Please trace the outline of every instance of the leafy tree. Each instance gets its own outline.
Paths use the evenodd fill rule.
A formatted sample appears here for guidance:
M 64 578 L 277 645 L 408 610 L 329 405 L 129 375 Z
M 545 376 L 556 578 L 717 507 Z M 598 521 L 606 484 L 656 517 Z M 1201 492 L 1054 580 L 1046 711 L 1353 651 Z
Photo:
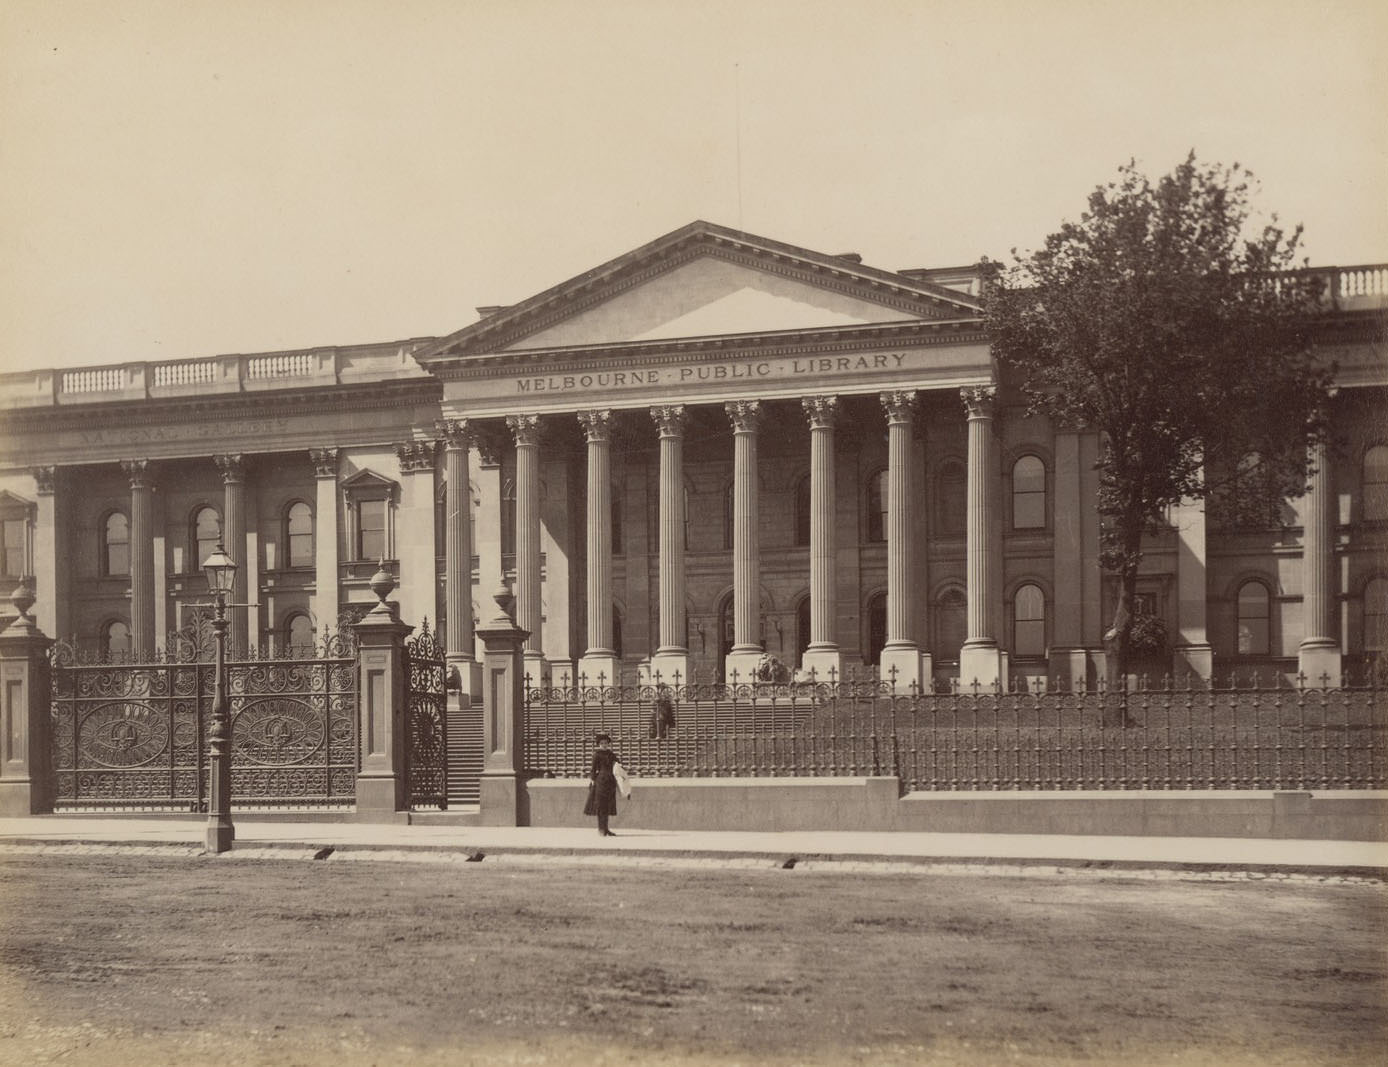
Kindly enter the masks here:
M 1152 182 L 1130 162 L 1089 196 L 1087 212 L 1049 236 L 1042 248 L 1007 265 L 984 260 L 988 289 L 986 317 L 996 358 L 1022 385 L 1033 413 L 1047 415 L 1062 426 L 1100 430 L 1103 441 L 1100 462 L 1101 565 L 1118 579 L 1119 596 L 1105 643 L 1110 685 L 1124 677 L 1131 649 L 1134 595 L 1144 536 L 1165 526 L 1168 509 L 1186 499 L 1224 498 L 1235 511 L 1268 514 L 1270 505 L 1303 492 L 1310 469 L 1307 448 L 1326 437 L 1324 408 L 1332 369 L 1317 363 L 1310 340 L 1321 310 L 1319 276 L 1294 264 L 1302 229 L 1283 230 L 1274 216 L 1259 226 L 1251 215 L 1252 175 L 1240 166 L 1202 165 L 1192 152 L 1172 173 Z

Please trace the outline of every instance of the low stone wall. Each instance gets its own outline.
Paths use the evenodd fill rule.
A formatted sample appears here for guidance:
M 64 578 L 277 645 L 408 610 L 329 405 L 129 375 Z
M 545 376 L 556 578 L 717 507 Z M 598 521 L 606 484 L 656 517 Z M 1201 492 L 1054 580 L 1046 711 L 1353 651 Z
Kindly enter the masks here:
M 839 830 L 968 833 L 1273 838 L 1388 841 L 1388 792 L 1351 790 L 1307 792 L 1238 791 L 990 792 L 915 792 L 900 798 L 897 779 L 889 777 L 850 778 L 778 778 L 634 779 L 632 797 L 618 799 L 619 813 L 611 825 L 670 830 Z M 530 826 L 573 827 L 593 824 L 582 812 L 587 793 L 587 779 L 533 779 L 526 783 Z

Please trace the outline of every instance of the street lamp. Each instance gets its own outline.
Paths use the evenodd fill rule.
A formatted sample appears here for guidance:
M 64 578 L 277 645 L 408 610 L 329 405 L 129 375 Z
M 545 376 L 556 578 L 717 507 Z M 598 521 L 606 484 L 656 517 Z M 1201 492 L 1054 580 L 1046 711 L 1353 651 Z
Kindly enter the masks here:
M 228 623 L 226 616 L 227 599 L 231 593 L 237 565 L 227 554 L 220 542 L 202 565 L 210 591 L 215 600 L 214 635 L 216 645 L 214 689 L 211 727 L 209 732 L 210 778 L 209 818 L 206 836 L 206 849 L 214 854 L 230 850 L 234 837 L 234 828 L 231 818 L 231 724 L 228 703 L 224 653 Z

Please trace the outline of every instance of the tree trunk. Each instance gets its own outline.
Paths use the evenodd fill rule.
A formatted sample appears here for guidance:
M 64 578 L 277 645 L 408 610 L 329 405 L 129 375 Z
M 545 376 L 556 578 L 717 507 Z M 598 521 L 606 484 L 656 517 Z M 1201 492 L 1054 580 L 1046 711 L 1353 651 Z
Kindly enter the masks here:
M 1139 555 L 1135 552 L 1128 552 L 1129 561 L 1120 569 L 1117 601 L 1112 625 L 1104 636 L 1106 689 L 1109 695 L 1104 702 L 1104 724 L 1123 726 L 1135 724 L 1128 714 L 1127 673 L 1131 653 L 1130 643 Z

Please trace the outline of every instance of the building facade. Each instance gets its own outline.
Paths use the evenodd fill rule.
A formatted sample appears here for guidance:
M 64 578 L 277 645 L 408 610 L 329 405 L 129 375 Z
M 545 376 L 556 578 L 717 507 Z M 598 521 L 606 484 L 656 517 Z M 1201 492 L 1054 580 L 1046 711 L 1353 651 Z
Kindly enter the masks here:
M 438 627 L 464 694 L 480 690 L 473 626 L 503 575 L 512 580 L 531 676 L 572 679 L 749 677 L 766 654 L 822 678 L 868 664 L 903 686 L 1095 679 L 1114 588 L 1100 569 L 1095 436 L 1028 417 L 1016 384 L 1001 378 L 983 329 L 978 278 L 970 268 L 890 271 L 698 221 L 511 307 L 479 307 L 479 320 L 454 334 L 384 344 L 0 375 L 0 593 L 29 580 L 41 629 L 83 648 L 117 654 L 154 652 L 198 625 L 206 594 L 199 564 L 220 540 L 239 564 L 232 643 L 304 645 L 375 603 L 367 583 L 380 565 L 396 576 L 402 617 Z M 1388 267 L 1326 268 L 1332 314 L 1319 345 L 1338 364 L 1335 419 L 1340 438 L 1306 493 L 1272 521 L 1250 524 L 1195 503 L 1172 510 L 1167 529 L 1150 539 L 1139 585 L 1140 610 L 1161 622 L 1169 640 L 1140 666 L 1154 673 L 1297 675 L 1336 681 L 1382 652 L 1388 639 Z

